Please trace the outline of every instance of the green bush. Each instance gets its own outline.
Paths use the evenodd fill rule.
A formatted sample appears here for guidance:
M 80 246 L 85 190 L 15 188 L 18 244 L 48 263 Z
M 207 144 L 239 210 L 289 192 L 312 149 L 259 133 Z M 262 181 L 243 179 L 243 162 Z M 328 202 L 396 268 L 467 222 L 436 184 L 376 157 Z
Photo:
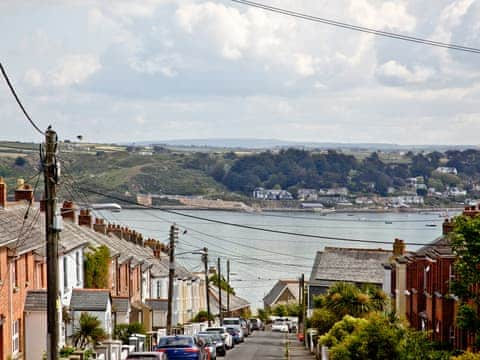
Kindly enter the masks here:
M 114 338 L 118 340 L 121 340 L 124 344 L 128 344 L 128 338 L 133 334 L 146 334 L 146 331 L 142 323 L 134 322 L 136 323 L 126 324 L 119 324 L 115 326 L 114 331 Z

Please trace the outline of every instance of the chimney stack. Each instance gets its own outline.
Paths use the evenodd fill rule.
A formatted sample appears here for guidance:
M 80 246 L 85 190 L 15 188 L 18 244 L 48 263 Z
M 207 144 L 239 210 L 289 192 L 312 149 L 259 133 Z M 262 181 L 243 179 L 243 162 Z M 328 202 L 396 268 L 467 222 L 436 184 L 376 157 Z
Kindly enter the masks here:
M 447 218 L 446 218 L 443 223 L 442 226 L 442 234 L 445 235 L 446 235 L 453 231 L 454 227 L 454 223 Z
M 7 186 L 5 182 L 4 181 L 3 177 L 0 177 L 0 207 L 5 208 L 6 208 L 7 202 Z
M 95 223 L 93 225 L 93 229 L 97 232 L 101 233 L 105 235 L 107 234 L 107 225 L 104 220 L 105 219 L 100 218 L 96 218 L 95 221 Z
M 33 200 L 33 190 L 30 185 L 26 184 L 25 183 L 23 179 L 19 178 L 18 180 L 17 178 L 17 184 L 16 189 L 14 193 L 14 198 L 16 202 L 26 200 L 24 201 L 32 202 Z
M 92 227 L 92 216 L 89 209 L 81 209 L 80 212 L 78 219 L 78 222 L 80 226 L 86 226 L 90 228 Z
M 76 218 L 75 210 L 74 207 L 74 203 L 71 201 L 64 201 L 62 207 L 60 211 L 62 216 L 63 220 L 68 220 L 74 222 L 75 222 Z
M 406 248 L 404 240 L 403 240 L 396 238 L 395 238 L 393 246 L 393 255 L 396 256 L 402 256 L 405 254 L 405 250 Z

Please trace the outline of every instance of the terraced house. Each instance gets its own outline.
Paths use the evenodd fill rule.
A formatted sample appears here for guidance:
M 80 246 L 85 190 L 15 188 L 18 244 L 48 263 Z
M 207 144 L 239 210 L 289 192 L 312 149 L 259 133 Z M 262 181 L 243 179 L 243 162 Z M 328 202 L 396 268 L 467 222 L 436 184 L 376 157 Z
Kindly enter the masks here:
M 77 209 L 73 202 L 65 201 L 60 209 L 63 219 L 63 228 L 60 233 L 59 254 L 59 300 L 62 306 L 59 310 L 61 345 L 69 343 L 79 316 L 83 312 L 89 312 L 100 319 L 107 333 L 111 334 L 115 325 L 132 322 L 141 322 L 147 330 L 154 330 L 165 326 L 166 311 L 168 280 L 168 259 L 162 243 L 152 239 L 144 240 L 142 235 L 126 227 L 110 224 L 99 218 L 95 218 L 88 209 Z M 44 216 L 41 205 L 34 202 L 32 188 L 20 181 L 9 202 L 6 184 L 0 178 L 0 360 L 17 359 L 36 360 L 46 347 L 45 337 L 46 333 L 46 274 Z M 177 264 L 173 303 L 173 324 L 188 322 L 199 310 L 205 309 L 204 283 L 182 266 Z M 88 275 L 89 267 L 85 267 L 86 259 L 98 250 L 106 248 L 108 256 L 105 260 L 105 282 L 91 284 Z M 68 315 L 68 319 L 63 319 L 63 315 Z

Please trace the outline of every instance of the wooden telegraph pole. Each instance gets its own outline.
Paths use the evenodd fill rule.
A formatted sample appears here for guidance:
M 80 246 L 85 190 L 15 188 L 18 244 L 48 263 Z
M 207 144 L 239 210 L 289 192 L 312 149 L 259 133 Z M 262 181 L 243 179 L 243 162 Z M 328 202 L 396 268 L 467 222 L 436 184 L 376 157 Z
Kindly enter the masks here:
M 178 229 L 174 223 L 170 228 L 169 241 L 169 273 L 168 296 L 167 321 L 167 335 L 172 335 L 172 326 L 173 304 L 174 290 L 175 268 L 175 243 L 178 237 Z
M 230 316 L 230 279 L 230 262 L 231 261 L 227 260 L 227 282 L 228 286 L 227 291 L 227 317 Z
M 221 327 L 223 322 L 222 305 L 222 299 L 221 280 L 221 261 L 219 256 L 218 261 L 218 267 L 217 272 L 218 280 L 218 284 L 219 304 L 219 313 L 220 325 Z
M 49 127 L 45 134 L 45 144 L 43 158 L 43 165 L 45 189 L 45 217 L 46 239 L 47 275 L 47 356 L 48 360 L 57 360 L 59 356 L 58 350 L 59 336 L 59 304 L 58 293 L 59 289 L 58 278 L 58 246 L 59 232 L 61 227 L 57 213 L 57 195 L 56 190 L 59 174 L 59 169 L 56 157 L 57 149 L 57 134 Z
M 211 326 L 210 311 L 209 287 L 208 268 L 208 250 L 205 246 L 203 249 L 202 259 L 204 263 L 205 278 L 206 298 L 207 315 L 208 319 L 208 324 L 209 328 Z

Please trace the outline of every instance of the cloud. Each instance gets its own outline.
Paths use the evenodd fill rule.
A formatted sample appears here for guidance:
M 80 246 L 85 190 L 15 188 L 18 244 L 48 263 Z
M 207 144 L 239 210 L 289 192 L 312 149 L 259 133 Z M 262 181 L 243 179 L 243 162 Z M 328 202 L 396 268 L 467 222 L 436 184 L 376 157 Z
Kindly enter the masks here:
M 227 2 L 208 0 L 151 0 L 125 1 L 73 0 L 67 3 L 51 0 L 38 9 L 33 2 L 0 4 L 0 27 L 4 58 L 13 79 L 20 79 L 21 91 L 29 97 L 29 110 L 37 116 L 53 122 L 61 133 L 82 133 L 90 140 L 125 141 L 155 138 L 257 136 L 267 135 L 291 140 L 425 142 L 477 142 L 474 131 L 480 98 L 480 73 L 477 56 L 414 44 L 341 29 Z M 322 17 L 383 30 L 480 47 L 480 3 L 472 0 L 440 0 L 433 2 L 417 0 L 316 0 L 269 0 L 268 4 Z M 19 114 L 6 91 L 0 89 L 0 97 L 7 100 L 0 122 L 7 124 L 0 135 L 7 138 L 21 138 L 24 134 L 11 119 Z
M 411 70 L 404 65 L 399 63 L 394 60 L 391 60 L 378 67 L 376 73 L 380 80 L 387 84 L 394 84 L 398 85 L 407 84 L 413 84 L 422 83 L 430 79 L 434 74 L 434 70 L 422 66 L 414 65 Z
M 96 57 L 90 54 L 83 54 L 81 55 L 68 55 L 59 61 L 59 63 L 52 75 L 54 85 L 62 87 L 73 85 L 77 85 L 83 82 L 95 73 L 101 69 L 101 65 Z
M 43 77 L 41 73 L 37 70 L 33 68 L 26 70 L 24 77 L 24 81 L 33 87 L 37 87 L 43 84 Z

